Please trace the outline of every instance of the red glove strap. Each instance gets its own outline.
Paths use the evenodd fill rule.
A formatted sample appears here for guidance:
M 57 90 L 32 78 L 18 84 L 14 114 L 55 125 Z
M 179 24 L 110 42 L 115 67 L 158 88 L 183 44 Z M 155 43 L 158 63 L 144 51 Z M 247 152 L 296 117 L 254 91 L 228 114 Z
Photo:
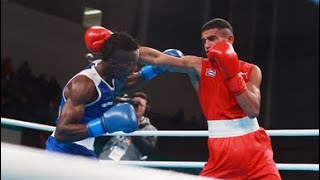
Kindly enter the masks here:
M 237 75 L 231 78 L 226 81 L 229 88 L 232 93 L 236 96 L 237 96 L 243 93 L 246 89 L 246 83 L 244 79 L 239 72 Z

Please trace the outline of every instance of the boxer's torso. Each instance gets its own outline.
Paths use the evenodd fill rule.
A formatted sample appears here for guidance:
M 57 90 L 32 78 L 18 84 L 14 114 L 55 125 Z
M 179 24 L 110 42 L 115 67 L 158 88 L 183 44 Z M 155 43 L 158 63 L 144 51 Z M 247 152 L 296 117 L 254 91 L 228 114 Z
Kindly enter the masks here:
M 204 114 L 207 120 L 224 120 L 242 118 L 246 116 L 246 115 L 241 108 L 238 103 L 234 95 L 230 92 L 226 83 L 218 67 L 215 63 L 210 63 L 210 61 L 206 59 L 203 59 L 202 64 L 200 79 L 198 94 L 200 104 L 202 108 Z M 248 82 L 254 64 L 247 63 L 243 61 L 239 61 L 240 69 L 242 75 L 245 81 Z

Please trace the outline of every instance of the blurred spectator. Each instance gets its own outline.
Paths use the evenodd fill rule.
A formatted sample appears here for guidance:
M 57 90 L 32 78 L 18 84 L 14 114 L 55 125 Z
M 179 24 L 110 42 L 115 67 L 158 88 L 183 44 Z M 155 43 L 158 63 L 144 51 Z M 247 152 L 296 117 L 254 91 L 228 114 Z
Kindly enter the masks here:
M 24 61 L 19 67 L 17 71 L 17 78 L 24 83 L 24 81 L 27 82 L 31 79 L 31 69 L 30 69 L 28 61 Z
M 11 58 L 7 57 L 5 58 L 4 58 L 2 63 L 1 64 L 1 78 L 4 77 L 8 80 L 12 78 L 14 74 L 14 71 L 13 66 L 11 60 Z
M 35 78 L 29 65 L 28 61 L 24 61 L 15 72 L 10 57 L 3 58 L 1 65 L 1 116 L 4 117 L 31 122 L 49 125 L 55 125 L 56 115 L 58 111 L 58 106 L 61 95 L 61 89 L 55 77 L 51 76 L 49 82 L 47 79 L 47 74 L 42 73 L 36 78 Z M 40 148 L 44 148 L 46 139 L 52 133 L 50 132 L 33 130 L 33 129 L 22 128 L 21 144 L 23 145 Z
M 50 99 L 55 98 L 61 99 L 61 95 L 62 91 L 61 87 L 57 80 L 55 76 L 52 75 L 52 77 L 51 75 L 48 83 L 48 91 Z M 58 103 L 58 105 L 57 108 L 59 105 Z
M 58 115 L 59 109 L 59 105 L 61 97 L 53 97 L 50 99 L 49 106 L 49 117 L 47 122 L 45 123 L 48 125 L 55 126 L 56 124 L 56 120 Z
M 126 136 L 116 136 L 111 138 L 104 136 L 96 138 L 95 144 L 97 156 L 101 159 L 111 159 L 115 161 L 126 160 L 146 160 L 152 153 L 155 147 L 157 140 L 157 136 L 132 136 L 134 137 Z M 148 99 L 146 94 L 141 92 L 137 92 L 132 95 L 132 99 L 138 118 L 139 122 L 139 126 L 138 131 L 154 131 L 158 130 L 150 123 L 150 119 L 144 116 L 145 112 L 148 108 Z M 99 144 L 102 149 L 99 153 Z
M 1 117 L 7 117 L 8 115 L 8 110 L 7 106 L 10 102 L 10 101 L 9 97 L 10 93 L 8 89 L 8 80 L 6 80 L 6 78 L 1 76 Z

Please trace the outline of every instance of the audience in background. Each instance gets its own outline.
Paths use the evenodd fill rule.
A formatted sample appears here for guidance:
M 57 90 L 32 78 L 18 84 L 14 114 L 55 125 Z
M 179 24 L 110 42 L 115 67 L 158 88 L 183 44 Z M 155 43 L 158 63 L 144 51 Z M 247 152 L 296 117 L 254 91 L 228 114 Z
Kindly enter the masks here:
M 99 159 L 104 159 L 117 161 L 124 160 L 146 160 L 153 152 L 157 142 L 157 136 L 122 136 L 118 136 L 110 137 L 103 136 L 97 137 L 95 142 L 96 152 Z M 136 92 L 129 98 L 123 98 L 124 102 L 129 101 L 134 106 L 135 110 L 138 117 L 139 126 L 137 131 L 155 131 L 157 130 L 151 123 L 149 118 L 145 116 L 145 111 L 149 108 L 148 95 L 142 92 Z
M 54 125 L 56 117 L 58 111 L 57 106 L 61 97 L 61 88 L 55 77 L 51 76 L 49 82 L 47 78 L 47 74 L 42 73 L 38 76 L 34 75 L 29 65 L 28 61 L 24 61 L 15 71 L 10 58 L 8 57 L 2 58 L 1 67 L 1 117 L 11 118 L 31 122 L 49 125 Z M 41 141 L 41 137 L 46 139 L 49 134 L 46 132 L 27 129 L 23 129 L 22 133 L 23 133 L 21 141 L 23 145 L 25 145 L 42 148 L 44 147 L 43 141 Z

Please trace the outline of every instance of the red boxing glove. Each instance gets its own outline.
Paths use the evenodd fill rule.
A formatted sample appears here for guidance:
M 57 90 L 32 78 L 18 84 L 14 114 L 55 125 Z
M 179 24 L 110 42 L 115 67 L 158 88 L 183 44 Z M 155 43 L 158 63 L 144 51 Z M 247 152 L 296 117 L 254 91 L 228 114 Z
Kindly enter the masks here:
M 92 26 L 86 30 L 84 37 L 85 43 L 88 49 L 93 52 L 95 53 L 99 53 L 102 51 L 102 47 L 105 41 L 105 40 L 109 38 L 113 32 L 103 27 L 99 26 Z
M 238 57 L 231 44 L 227 42 L 223 41 L 219 41 L 215 45 L 211 47 L 208 53 L 208 60 L 216 62 L 231 92 L 237 96 L 244 92 L 246 89 L 246 84 L 243 78 L 240 73 L 240 70 Z

